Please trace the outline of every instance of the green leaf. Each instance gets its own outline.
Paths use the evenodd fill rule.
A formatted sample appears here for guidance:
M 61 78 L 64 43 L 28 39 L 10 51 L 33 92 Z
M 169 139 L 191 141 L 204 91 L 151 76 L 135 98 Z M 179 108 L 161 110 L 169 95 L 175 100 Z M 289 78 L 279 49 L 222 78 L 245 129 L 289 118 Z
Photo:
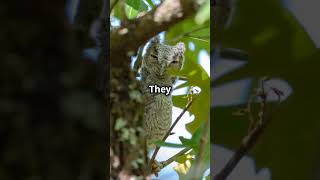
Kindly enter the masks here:
M 279 1 L 272 0 L 268 1 L 264 0 L 260 2 L 240 1 L 234 11 L 233 18 L 228 29 L 216 35 L 216 43 L 221 44 L 223 48 L 234 48 L 245 51 L 249 54 L 249 59 L 250 63 L 244 68 L 239 69 L 231 75 L 223 77 L 229 79 L 220 79 L 216 84 L 242 78 L 252 75 L 263 76 L 267 74 L 279 74 L 289 64 L 307 57 L 307 56 L 316 52 L 316 48 L 313 42 L 308 35 L 298 23 L 295 18 L 286 11 L 282 6 Z M 251 8 L 253 7 L 264 7 L 262 8 Z M 247 27 L 251 24 L 250 28 Z
M 192 164 L 191 160 L 187 160 L 183 163 L 178 163 L 173 169 L 178 173 L 179 177 L 179 179 L 185 179 L 187 178 L 186 174 L 187 174 L 191 166 L 191 162 Z
M 124 17 L 125 13 L 121 11 L 121 5 L 120 4 L 122 3 L 117 3 L 113 9 L 111 15 L 119 19 L 120 20 L 122 20 Z
M 151 1 L 153 0 L 146 0 L 146 1 L 152 8 L 153 10 L 155 7 L 155 6 L 153 2 Z
M 184 145 L 180 144 L 172 143 L 164 142 L 160 140 L 156 141 L 152 143 L 155 144 L 157 146 L 170 147 L 177 148 L 181 148 L 186 147 Z
M 175 161 L 181 164 L 182 164 L 189 160 L 192 160 L 192 156 L 188 153 L 189 154 L 186 154 L 179 156 L 176 158 L 175 157 Z
M 148 8 L 144 1 L 142 0 L 126 0 L 126 4 L 131 7 L 137 11 L 149 10 L 148 9 Z
M 193 143 L 192 139 L 187 139 L 182 136 L 179 137 L 179 138 L 182 144 L 186 147 L 192 148 L 196 146 L 194 142 Z
M 201 172 L 198 174 L 203 174 L 209 167 L 210 169 L 210 133 L 208 132 L 206 132 L 206 130 L 210 130 L 210 127 L 206 127 L 207 123 L 203 123 L 193 135 L 191 140 L 190 140 L 193 144 L 193 150 L 192 152 L 195 156 L 194 162 L 198 162 L 196 163 L 192 163 L 190 170 L 188 173 L 188 177 L 193 177 L 194 173 L 197 172 Z M 202 151 L 199 150 L 200 145 L 204 146 Z M 203 156 L 201 157 L 204 159 L 198 159 L 201 152 Z M 202 141 L 203 138 L 208 141 Z M 205 143 L 206 144 L 201 144 L 201 143 Z
M 188 111 L 192 114 L 194 114 L 195 118 L 193 122 L 188 123 L 186 127 L 189 132 L 194 133 L 195 131 L 208 117 L 210 109 L 210 79 L 209 77 L 201 66 L 195 62 L 190 60 L 186 59 L 185 65 L 183 69 L 179 74 L 183 76 L 188 78 L 188 85 L 191 86 L 196 86 L 200 88 L 201 88 L 201 92 L 194 101 Z M 173 96 L 173 102 L 174 106 L 178 107 L 183 109 L 186 106 L 187 102 L 187 97 L 186 99 L 184 94 L 179 96 Z
M 128 19 L 132 19 L 136 18 L 139 13 L 140 12 L 148 10 L 148 6 L 145 4 L 143 0 L 127 0 L 126 3 L 125 9 L 125 13 L 128 18 Z
M 139 11 L 138 11 L 132 7 L 131 6 L 127 6 L 127 4 L 125 8 L 125 13 L 128 18 L 129 19 L 133 19 L 138 15 Z
M 202 126 L 201 126 L 196 130 L 192 136 L 192 138 L 191 139 L 187 139 L 181 136 L 179 138 L 182 144 L 186 147 L 192 148 L 196 153 L 198 152 L 198 148 L 200 141 L 201 135 L 205 127 L 203 123 Z M 208 144 L 210 144 L 209 141 Z M 209 147 L 208 149 L 210 149 Z

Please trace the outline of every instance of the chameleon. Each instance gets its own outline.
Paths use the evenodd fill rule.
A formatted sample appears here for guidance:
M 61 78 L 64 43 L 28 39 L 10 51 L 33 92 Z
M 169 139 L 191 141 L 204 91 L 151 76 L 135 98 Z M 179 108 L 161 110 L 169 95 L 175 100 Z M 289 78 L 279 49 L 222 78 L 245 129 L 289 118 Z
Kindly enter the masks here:
M 168 87 L 168 89 L 173 86 L 177 79 L 177 76 L 171 75 L 168 73 L 168 69 L 171 68 L 175 70 L 180 71 L 183 67 L 185 59 L 184 54 L 185 50 L 185 46 L 183 42 L 179 42 L 173 46 L 164 44 L 160 42 L 159 36 L 155 36 L 157 37 L 152 38 L 146 48 L 146 51 L 142 58 L 141 73 L 141 83 L 142 93 L 145 100 L 144 107 L 143 123 L 143 127 L 146 139 L 148 143 L 155 141 L 160 140 L 164 137 L 166 133 L 170 128 L 172 120 L 172 90 L 169 94 L 159 93 L 151 93 L 150 86 L 154 85 L 162 87 Z

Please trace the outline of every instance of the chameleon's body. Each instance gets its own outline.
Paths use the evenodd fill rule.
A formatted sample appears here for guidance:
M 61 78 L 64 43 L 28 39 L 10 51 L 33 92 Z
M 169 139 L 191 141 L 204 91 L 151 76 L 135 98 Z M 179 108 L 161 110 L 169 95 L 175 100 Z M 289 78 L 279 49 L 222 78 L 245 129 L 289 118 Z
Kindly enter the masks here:
M 165 45 L 160 43 L 158 36 L 152 39 L 147 47 L 145 55 L 143 57 L 141 69 L 141 76 L 142 92 L 145 98 L 145 108 L 143 125 L 146 139 L 149 142 L 156 140 L 161 140 L 169 129 L 171 125 L 172 117 L 172 100 L 171 93 L 167 96 L 164 94 L 151 94 L 148 85 L 168 86 L 172 87 L 176 79 L 177 78 L 170 75 L 165 71 L 170 67 L 179 70 L 181 70 L 184 63 L 184 54 L 185 48 L 183 43 L 179 43 L 174 46 Z

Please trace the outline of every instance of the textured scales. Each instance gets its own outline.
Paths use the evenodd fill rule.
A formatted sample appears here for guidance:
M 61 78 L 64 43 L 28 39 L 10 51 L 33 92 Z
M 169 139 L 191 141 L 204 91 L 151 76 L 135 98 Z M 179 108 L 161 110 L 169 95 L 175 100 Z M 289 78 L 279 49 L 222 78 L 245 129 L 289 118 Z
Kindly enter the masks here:
M 141 75 L 142 91 L 146 101 L 145 101 L 144 124 L 143 123 L 146 138 L 148 142 L 156 140 L 161 140 L 169 129 L 171 125 L 172 117 L 172 100 L 171 93 L 167 96 L 164 94 L 151 94 L 148 85 L 168 86 L 172 87 L 175 82 L 176 78 L 166 73 L 166 70 L 170 67 L 179 70 L 181 70 L 184 63 L 184 56 L 185 46 L 181 42 L 174 46 L 171 46 L 160 43 L 159 37 L 157 36 L 151 40 L 147 47 L 145 55 L 143 57 L 141 69 Z

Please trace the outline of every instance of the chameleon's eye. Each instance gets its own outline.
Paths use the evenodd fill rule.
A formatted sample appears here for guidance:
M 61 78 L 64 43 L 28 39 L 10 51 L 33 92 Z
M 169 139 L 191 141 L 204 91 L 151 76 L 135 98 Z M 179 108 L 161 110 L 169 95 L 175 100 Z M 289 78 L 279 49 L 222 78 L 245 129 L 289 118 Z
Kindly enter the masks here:
M 158 59 L 158 56 L 157 56 L 153 54 L 150 55 L 150 56 L 156 59 Z

